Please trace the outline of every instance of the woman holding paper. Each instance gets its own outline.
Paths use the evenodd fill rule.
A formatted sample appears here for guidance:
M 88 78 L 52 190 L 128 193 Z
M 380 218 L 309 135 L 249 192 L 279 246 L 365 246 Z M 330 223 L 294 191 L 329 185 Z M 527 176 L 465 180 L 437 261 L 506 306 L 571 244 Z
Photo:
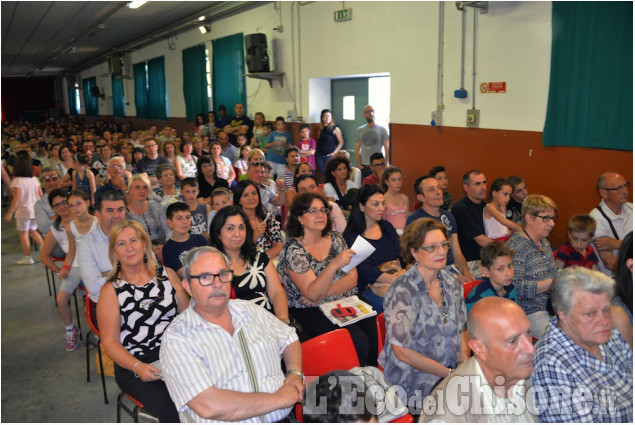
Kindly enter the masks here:
M 412 266 L 401 276 L 397 278 L 384 297 L 384 313 L 386 328 L 386 343 L 378 361 L 385 367 L 385 378 L 390 384 L 403 386 L 409 398 L 419 392 L 421 398 L 428 396 L 436 383 L 452 373 L 458 362 L 470 357 L 465 328 L 467 318 L 462 286 L 454 274 L 445 270 L 446 259 L 450 244 L 447 231 L 443 223 L 427 218 L 421 218 L 407 226 L 402 237 L 401 250 L 402 258 Z
M 380 314 L 383 310 L 383 303 L 385 292 L 398 276 L 403 273 L 399 260 L 399 249 L 400 239 L 394 227 L 387 221 L 383 217 L 386 204 L 383 191 L 379 185 L 365 185 L 359 190 L 351 210 L 347 226 L 343 236 L 349 247 L 353 244 L 357 238 L 362 238 L 370 244 L 374 249 L 373 253 L 357 266 L 358 274 L 358 291 L 367 302 Z
M 323 303 L 342 299 L 357 294 L 357 272 L 355 267 L 347 273 L 341 269 L 349 264 L 355 252 L 349 249 L 341 235 L 333 231 L 329 214 L 329 204 L 323 196 L 317 193 L 305 192 L 296 197 L 290 208 L 286 226 L 287 239 L 279 259 L 278 270 L 289 301 L 289 314 L 300 323 L 305 333 L 311 338 L 338 329 L 322 312 L 318 306 Z M 377 334 L 374 316 L 344 327 L 349 331 L 356 348 L 360 365 L 377 365 Z

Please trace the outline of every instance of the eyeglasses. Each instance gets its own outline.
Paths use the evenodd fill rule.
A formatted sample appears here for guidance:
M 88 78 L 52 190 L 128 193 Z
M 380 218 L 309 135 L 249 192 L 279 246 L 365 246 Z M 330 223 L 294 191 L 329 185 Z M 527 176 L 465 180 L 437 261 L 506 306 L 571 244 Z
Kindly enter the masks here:
M 42 180 L 46 182 L 47 181 L 51 181 L 60 179 L 58 178 L 60 177 L 53 175 L 55 176 L 49 176 L 45 177 L 44 176 Z
M 124 169 L 124 166 L 120 165 L 116 165 L 112 164 L 114 165 L 110 165 L 110 167 L 116 169 L 116 170 L 120 170 Z
M 603 190 L 612 191 L 620 191 L 624 189 L 628 189 L 630 186 L 630 182 L 626 182 L 626 183 L 615 188 L 602 188 Z
M 64 207 L 68 206 L 68 204 L 66 200 L 64 200 L 52 205 L 51 205 L 53 209 L 60 207 Z
M 233 271 L 231 270 L 221 271 L 221 272 L 217 274 L 211 273 L 205 273 L 198 275 L 194 275 L 190 276 L 190 279 L 198 279 L 200 286 L 208 286 L 212 285 L 217 276 L 221 283 L 228 283 L 232 281 L 233 277 Z
M 318 208 L 315 207 L 304 210 L 306 211 L 304 212 L 312 215 L 316 215 L 319 213 L 324 214 L 328 214 L 329 212 L 330 211 L 326 208 Z
M 152 144 L 148 145 L 145 145 L 146 148 L 150 148 L 158 146 L 157 144 Z
M 371 164 L 371 167 L 385 167 L 386 165 L 386 164 L 384 161 L 383 163 L 373 164 Z
M 435 253 L 442 249 L 443 250 L 449 250 L 451 246 L 451 242 L 449 241 L 444 241 L 446 242 L 441 242 L 439 243 L 426 246 L 422 246 L 417 248 L 417 249 L 425 251 L 428 253 Z
M 254 162 L 248 165 L 251 165 L 249 166 L 255 167 L 259 167 L 263 166 L 263 162 Z
M 547 223 L 552 220 L 555 222 L 558 218 L 558 216 L 557 215 L 551 216 L 541 216 L 537 214 L 531 214 L 536 217 L 541 218 L 544 223 Z

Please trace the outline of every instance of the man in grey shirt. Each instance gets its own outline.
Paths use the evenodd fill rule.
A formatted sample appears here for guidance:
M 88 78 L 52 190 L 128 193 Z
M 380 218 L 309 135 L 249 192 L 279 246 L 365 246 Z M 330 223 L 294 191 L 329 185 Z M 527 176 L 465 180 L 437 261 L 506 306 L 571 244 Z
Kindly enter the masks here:
M 382 152 L 383 147 L 387 165 L 389 162 L 389 140 L 387 130 L 383 127 L 375 123 L 374 108 L 370 105 L 364 106 L 364 117 L 368 123 L 358 128 L 356 135 L 355 151 L 354 152 L 358 167 L 362 170 L 362 178 L 369 176 L 372 172 L 370 166 L 370 156 L 376 152 Z

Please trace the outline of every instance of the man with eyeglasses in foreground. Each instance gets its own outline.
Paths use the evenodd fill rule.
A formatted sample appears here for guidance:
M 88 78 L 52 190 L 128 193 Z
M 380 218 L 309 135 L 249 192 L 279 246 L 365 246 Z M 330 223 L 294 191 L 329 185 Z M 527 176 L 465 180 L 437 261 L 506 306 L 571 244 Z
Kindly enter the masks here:
M 213 247 L 200 247 L 189 251 L 183 259 L 184 271 L 183 287 L 192 297 L 191 305 L 173 321 L 164 333 L 160 354 L 161 370 L 169 392 L 183 422 L 201 422 L 211 420 L 227 422 L 236 421 L 250 422 L 254 420 L 264 422 L 287 422 L 292 406 L 301 401 L 304 387 L 300 344 L 295 330 L 264 309 L 248 301 L 230 298 L 233 274 L 228 257 Z M 280 369 L 281 356 L 287 368 L 286 374 Z
M 589 214 L 596 220 L 597 226 L 593 243 L 600 257 L 599 270 L 609 276 L 613 276 L 616 269 L 616 258 L 623 238 L 633 230 L 633 204 L 628 202 L 630 182 L 626 181 L 623 176 L 615 172 L 605 172 L 597 180 L 596 188 L 602 200 L 599 206 L 592 209 Z

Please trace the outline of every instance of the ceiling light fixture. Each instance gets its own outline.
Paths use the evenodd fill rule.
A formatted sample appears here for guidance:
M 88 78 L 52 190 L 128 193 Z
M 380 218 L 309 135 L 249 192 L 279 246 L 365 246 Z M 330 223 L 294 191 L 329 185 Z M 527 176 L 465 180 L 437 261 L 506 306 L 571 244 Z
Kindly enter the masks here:
M 202 25 L 198 27 L 198 28 L 201 33 L 202 34 L 206 34 L 207 32 L 211 32 L 211 26 L 209 25 Z
M 137 0 L 130 2 L 127 4 L 128 8 L 133 9 L 137 9 L 144 5 L 146 2 L 147 4 L 147 0 Z

